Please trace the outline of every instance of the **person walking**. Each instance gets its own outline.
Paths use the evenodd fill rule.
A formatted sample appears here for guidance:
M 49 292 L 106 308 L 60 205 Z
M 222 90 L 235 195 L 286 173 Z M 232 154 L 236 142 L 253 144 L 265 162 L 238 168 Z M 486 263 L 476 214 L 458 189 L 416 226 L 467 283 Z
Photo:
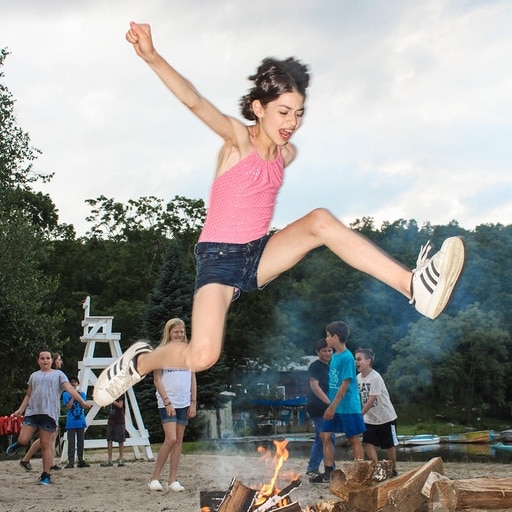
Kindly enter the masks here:
M 392 476 L 397 476 L 396 465 L 396 446 L 398 446 L 397 427 L 397 414 L 391 401 L 390 396 L 384 381 L 380 373 L 373 369 L 375 354 L 370 348 L 359 348 L 355 354 L 356 365 L 358 372 L 357 379 L 360 396 L 363 407 L 362 412 L 365 424 L 366 430 L 363 434 L 363 445 L 365 453 L 372 461 L 378 462 L 377 447 L 387 450 L 387 459 L 392 463 Z
M 49 485 L 51 481 L 50 469 L 53 459 L 52 445 L 60 414 L 60 398 L 62 390 L 66 391 L 77 400 L 85 410 L 91 407 L 69 382 L 65 374 L 60 370 L 52 370 L 52 354 L 48 349 L 42 349 L 38 355 L 38 362 L 40 369 L 29 376 L 27 392 L 19 408 L 12 415 L 19 416 L 25 415 L 22 427 L 17 440 L 8 447 L 6 451 L 9 456 L 15 455 L 21 447 L 29 443 L 36 431 L 39 431 L 39 435 L 43 464 L 43 470 L 38 481 L 40 485 Z
M 346 322 L 336 321 L 328 324 L 326 328 L 326 339 L 328 346 L 334 350 L 329 369 L 329 394 L 330 404 L 326 409 L 324 413 L 323 431 L 321 435 L 324 449 L 324 460 L 325 472 L 316 477 L 309 480 L 314 483 L 328 483 L 334 466 L 335 454 L 330 442 L 331 432 L 341 432 L 345 434 L 353 453 L 354 460 L 363 460 L 364 452 L 359 436 L 365 429 L 360 398 L 357 383 L 356 367 L 354 357 L 346 345 L 349 337 L 350 332 Z
M 32 470 L 31 461 L 33 457 L 40 449 L 40 439 L 38 438 L 33 441 L 23 457 L 20 460 L 20 466 L 24 468 L 27 472 Z M 53 458 L 53 462 L 50 468 L 53 472 L 61 469 L 55 460 L 56 456 L 56 446 L 59 435 L 59 426 L 57 423 L 57 428 L 53 435 L 52 446 Z M 63 360 L 60 354 L 56 352 L 52 352 L 52 368 L 54 369 L 61 370 L 63 364 Z
M 328 395 L 329 391 L 329 364 L 333 354 L 333 350 L 326 342 L 325 338 L 321 338 L 315 344 L 315 349 L 318 359 L 312 362 L 308 367 L 309 381 L 309 389 L 307 399 L 307 411 L 310 418 L 314 425 L 315 431 L 315 436 L 306 470 L 306 475 L 312 478 L 316 477 L 321 474 L 319 469 L 323 458 L 323 445 L 321 436 L 323 421 L 323 415 L 330 402 Z M 331 432 L 331 440 L 334 445 L 335 439 L 335 434 Z

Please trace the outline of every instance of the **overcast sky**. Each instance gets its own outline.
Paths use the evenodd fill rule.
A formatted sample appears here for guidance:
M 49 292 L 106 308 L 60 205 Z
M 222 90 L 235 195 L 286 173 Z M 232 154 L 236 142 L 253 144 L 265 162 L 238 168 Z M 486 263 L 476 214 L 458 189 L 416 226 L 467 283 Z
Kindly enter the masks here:
M 86 232 L 89 209 L 84 200 L 102 195 L 121 201 L 152 195 L 169 201 L 176 195 L 207 200 L 220 140 L 174 99 L 124 39 L 131 20 L 151 23 L 156 49 L 222 111 L 238 117 L 238 101 L 251 85 L 247 78 L 265 56 L 297 57 L 310 66 L 312 77 L 303 127 L 292 138 L 300 150 L 297 159 L 288 169 L 272 225 L 280 228 L 318 206 L 325 206 L 347 223 L 364 216 L 391 221 L 401 218 L 444 225 L 454 219 L 469 230 L 484 222 L 512 224 L 512 2 L 508 0 L 292 0 L 0 0 L 0 46 L 10 51 L 3 68 L 4 81 L 16 100 L 17 123 L 30 135 L 33 145 L 44 153 L 35 163 L 39 170 L 56 173 L 52 183 L 41 190 L 49 193 L 60 212 L 60 221 L 73 224 L 80 235 Z

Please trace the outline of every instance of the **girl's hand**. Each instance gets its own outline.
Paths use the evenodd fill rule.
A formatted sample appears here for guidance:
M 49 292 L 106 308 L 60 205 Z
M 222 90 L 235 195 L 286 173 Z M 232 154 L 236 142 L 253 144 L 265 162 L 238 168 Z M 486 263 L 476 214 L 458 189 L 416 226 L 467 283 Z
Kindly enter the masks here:
M 151 33 L 151 29 L 149 24 L 138 24 L 134 22 L 130 22 L 130 28 L 126 34 L 126 40 L 133 45 L 137 55 L 147 62 L 150 61 L 156 52 L 153 45 Z

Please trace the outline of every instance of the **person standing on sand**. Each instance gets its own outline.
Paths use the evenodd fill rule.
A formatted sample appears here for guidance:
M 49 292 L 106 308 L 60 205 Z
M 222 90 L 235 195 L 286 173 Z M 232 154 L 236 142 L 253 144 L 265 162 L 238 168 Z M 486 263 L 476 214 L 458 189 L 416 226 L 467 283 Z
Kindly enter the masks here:
M 43 461 L 43 471 L 38 481 L 39 485 L 49 485 L 51 481 L 50 469 L 53 459 L 52 443 L 59 419 L 60 413 L 60 397 L 63 390 L 68 392 L 85 409 L 92 408 L 73 387 L 64 373 L 60 370 L 52 370 L 52 355 L 49 350 L 43 349 L 38 353 L 38 362 L 40 369 L 30 375 L 27 392 L 20 406 L 12 415 L 21 416 L 25 413 L 23 425 L 17 440 L 8 447 L 6 451 L 9 456 L 15 455 L 21 447 L 26 445 L 38 430 Z

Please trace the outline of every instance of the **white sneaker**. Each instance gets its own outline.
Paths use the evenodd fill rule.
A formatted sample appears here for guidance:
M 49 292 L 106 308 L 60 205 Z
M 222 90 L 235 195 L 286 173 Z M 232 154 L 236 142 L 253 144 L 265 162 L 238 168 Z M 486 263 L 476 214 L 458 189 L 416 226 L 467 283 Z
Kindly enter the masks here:
M 143 379 L 146 375 L 141 375 L 136 371 L 135 362 L 137 356 L 143 353 L 151 352 L 154 349 L 147 343 L 142 341 L 138 341 L 131 346 L 123 355 L 105 369 L 99 376 L 94 388 L 93 396 L 94 402 L 101 406 L 106 406 L 110 404 L 134 385 Z
M 152 480 L 148 483 L 148 487 L 150 491 L 163 491 L 163 488 L 161 484 L 158 480 Z
M 417 261 L 417 267 L 413 270 L 412 285 L 412 296 L 410 303 L 415 305 L 416 310 L 427 317 L 433 319 L 442 313 L 450 298 L 464 265 L 465 255 L 464 243 L 460 237 L 452 237 L 445 240 L 439 251 L 430 258 L 427 257 L 431 249 L 430 240 L 426 245 L 422 246 Z
M 176 492 L 185 491 L 185 488 L 177 481 L 167 485 L 168 490 Z

